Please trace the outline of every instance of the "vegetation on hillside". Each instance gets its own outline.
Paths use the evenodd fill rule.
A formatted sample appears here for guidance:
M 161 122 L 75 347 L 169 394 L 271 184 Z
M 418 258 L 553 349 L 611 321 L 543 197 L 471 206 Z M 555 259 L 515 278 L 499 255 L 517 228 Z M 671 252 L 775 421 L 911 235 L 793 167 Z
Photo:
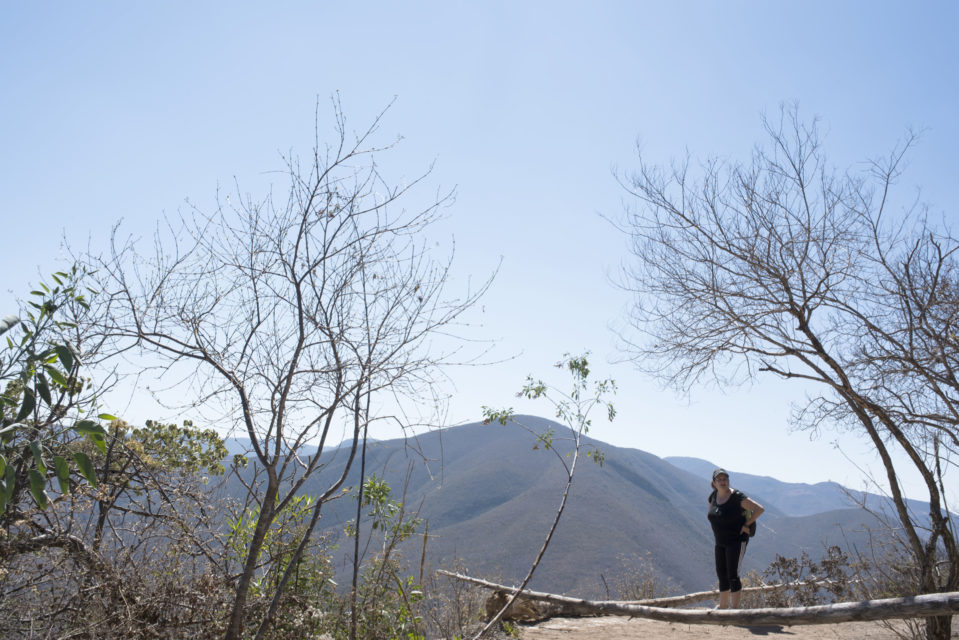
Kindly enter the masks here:
M 85 349 L 77 323 L 69 319 L 69 301 L 76 301 L 83 274 L 76 271 L 55 275 L 56 287 L 41 286 L 23 321 L 4 320 L 2 450 L 3 507 L 0 524 L 0 637 L 140 638 L 218 638 L 224 636 L 236 588 L 235 567 L 246 554 L 258 518 L 257 505 L 247 509 L 218 490 L 231 462 L 222 437 L 210 429 L 149 421 L 139 428 L 102 413 L 96 422 L 97 397 L 82 374 Z M 398 638 L 413 640 L 437 630 L 459 634 L 477 624 L 481 603 L 469 589 L 428 578 L 429 601 L 424 597 L 423 569 L 416 580 L 396 545 L 417 533 L 421 522 L 395 498 L 389 486 L 372 475 L 363 484 L 360 515 L 371 530 L 354 593 L 336 588 L 329 550 L 321 541 L 295 555 L 317 498 L 299 495 L 283 506 L 261 547 L 244 618 L 244 637 L 272 606 L 282 576 L 291 573 L 265 637 Z M 237 455 L 232 464 L 246 465 L 246 459 Z M 349 533 L 359 533 L 355 522 Z

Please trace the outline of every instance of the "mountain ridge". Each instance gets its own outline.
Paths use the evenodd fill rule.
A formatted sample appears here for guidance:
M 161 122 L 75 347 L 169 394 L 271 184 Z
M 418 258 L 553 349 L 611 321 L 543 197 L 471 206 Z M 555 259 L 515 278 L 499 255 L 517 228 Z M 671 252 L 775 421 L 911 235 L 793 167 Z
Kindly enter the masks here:
M 864 504 L 888 514 L 894 513 L 894 507 L 890 498 L 877 494 L 847 488 L 833 481 L 826 481 L 815 483 L 801 483 L 785 482 L 769 476 L 762 476 L 728 469 L 733 487 L 740 482 L 754 491 L 759 501 L 761 496 L 773 503 L 786 515 L 793 516 L 813 515 L 827 511 L 859 507 Z M 712 471 L 720 466 L 701 458 L 670 456 L 663 459 L 676 467 L 699 477 L 707 482 L 711 479 Z M 918 500 L 907 499 L 907 505 L 918 513 L 928 512 L 928 505 Z
M 430 568 L 463 568 L 476 575 L 511 583 L 521 580 L 540 547 L 558 506 L 567 475 L 555 455 L 567 455 L 572 447 L 561 438 L 568 428 L 538 416 L 517 416 L 513 419 L 537 431 L 551 429 L 556 433 L 549 451 L 530 433 L 514 424 L 468 424 L 401 439 L 367 443 L 367 473 L 374 473 L 392 486 L 395 496 L 429 522 L 426 560 Z M 614 446 L 584 437 L 584 448 L 600 448 L 606 460 L 602 466 L 585 457 L 580 461 L 563 517 L 530 588 L 585 597 L 605 597 L 605 584 L 649 555 L 658 578 L 684 592 L 713 588 L 712 535 L 705 516 L 708 485 L 701 476 L 641 450 Z M 830 545 L 867 544 L 868 531 L 882 529 L 874 517 L 859 508 L 833 508 L 827 500 L 820 512 L 798 515 L 782 506 L 747 474 L 735 474 L 737 486 L 766 506 L 757 536 L 750 541 L 743 570 L 763 570 L 778 554 L 793 558 L 805 550 L 815 559 Z M 330 543 L 344 542 L 344 524 L 355 516 L 355 500 L 337 500 L 325 506 L 320 526 Z M 308 481 L 307 492 L 319 493 L 342 472 L 345 456 L 337 449 L 323 456 L 324 469 Z M 406 557 L 419 561 L 423 536 L 405 543 Z M 347 486 L 359 485 L 359 466 L 355 464 L 347 478 Z M 347 544 L 340 544 L 338 566 L 345 567 Z

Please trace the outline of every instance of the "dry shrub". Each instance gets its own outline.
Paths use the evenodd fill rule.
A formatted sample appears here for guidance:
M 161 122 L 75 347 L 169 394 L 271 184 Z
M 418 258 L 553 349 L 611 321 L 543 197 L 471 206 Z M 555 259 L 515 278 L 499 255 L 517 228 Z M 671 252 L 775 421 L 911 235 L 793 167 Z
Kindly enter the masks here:
M 467 637 L 473 635 L 481 628 L 485 613 L 485 603 L 491 592 L 476 585 L 444 575 L 428 572 L 423 585 L 423 589 L 425 597 L 420 606 L 420 610 L 426 625 L 427 635 L 432 638 L 446 638 Z M 452 571 L 469 575 L 468 570 L 457 561 Z
M 627 601 L 653 599 L 667 596 L 671 593 L 678 593 L 680 588 L 669 578 L 664 576 L 655 568 L 651 553 L 647 551 L 641 555 L 620 556 L 620 565 L 618 571 L 612 577 L 607 587 L 611 587 L 609 596 L 615 599 Z
M 757 592 L 744 593 L 742 607 L 747 608 L 814 606 L 856 598 L 865 565 L 859 561 L 851 562 L 848 555 L 836 546 L 831 546 L 818 562 L 812 560 L 804 550 L 799 558 L 786 558 L 779 555 L 762 573 L 750 572 L 743 577 L 744 587 L 757 587 L 775 585 L 791 585 L 786 588 Z
M 222 619 L 231 591 L 228 581 L 204 560 L 184 553 L 176 544 L 152 546 L 149 553 L 111 556 L 77 548 L 51 546 L 5 558 L 0 578 L 0 638 L 164 638 L 189 637 L 203 640 L 223 635 Z

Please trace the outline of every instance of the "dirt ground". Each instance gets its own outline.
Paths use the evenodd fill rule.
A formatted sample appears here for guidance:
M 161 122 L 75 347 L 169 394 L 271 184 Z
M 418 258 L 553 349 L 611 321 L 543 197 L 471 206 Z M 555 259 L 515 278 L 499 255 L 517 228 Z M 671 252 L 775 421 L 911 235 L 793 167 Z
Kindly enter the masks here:
M 555 618 L 533 626 L 521 627 L 520 640 L 736 640 L 746 638 L 766 637 L 782 640 L 901 640 L 903 636 L 897 635 L 896 630 L 907 632 L 906 622 L 902 621 L 889 621 L 893 629 L 876 622 L 857 622 L 823 625 L 810 625 L 786 627 L 778 626 L 723 626 L 679 624 L 640 619 L 612 616 L 591 618 Z M 953 638 L 959 638 L 959 617 L 953 619 Z

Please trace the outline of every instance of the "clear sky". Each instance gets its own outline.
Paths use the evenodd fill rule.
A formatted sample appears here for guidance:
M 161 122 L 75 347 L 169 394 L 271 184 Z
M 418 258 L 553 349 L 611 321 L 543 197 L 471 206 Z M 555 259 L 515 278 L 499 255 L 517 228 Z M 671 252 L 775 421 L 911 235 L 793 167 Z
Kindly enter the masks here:
M 875 466 L 861 441 L 826 432 L 816 439 L 788 430 L 790 407 L 804 392 L 790 384 L 769 382 L 724 393 L 698 388 L 690 398 L 677 397 L 621 361 L 610 326 L 620 324 L 628 298 L 609 281 L 627 255 L 625 239 L 600 216 L 620 214 L 625 197 L 613 174 L 634 168 L 637 139 L 649 160 L 664 163 L 685 153 L 743 158 L 762 136 L 761 114 L 775 112 L 781 102 L 798 100 L 804 116 L 822 116 L 832 161 L 842 166 L 887 152 L 910 126 L 926 131 L 899 186 L 907 200 L 919 189 L 935 211 L 955 220 L 959 81 L 959 4 L 863 1 L 751 2 L 444 2 L 166 2 L 0 3 L 0 187 L 4 245 L 1 302 L 7 310 L 42 276 L 64 265 L 60 239 L 101 248 L 116 220 L 146 235 L 160 215 L 175 214 L 187 198 L 203 207 L 213 203 L 217 186 L 259 188 L 281 164 L 280 153 L 310 151 L 316 105 L 329 132 L 328 96 L 338 90 L 351 125 L 359 128 L 396 96 L 383 127 L 384 136 L 405 136 L 386 168 L 398 179 L 418 174 L 435 160 L 434 185 L 457 188 L 457 200 L 437 234 L 456 240 L 456 283 L 483 278 L 503 261 L 495 284 L 470 319 L 475 338 L 496 340 L 496 366 L 452 370 L 451 423 L 476 420 L 483 404 L 542 414 L 547 408 L 517 403 L 512 395 L 528 373 L 546 374 L 564 352 L 592 351 L 596 374 L 617 378 L 619 418 L 612 424 L 598 422 L 592 436 L 657 454 L 702 457 L 732 469 L 808 482 L 832 479 L 859 488 L 862 477 L 845 455 L 862 466 Z M 135 420 L 154 410 L 134 404 L 122 408 Z

